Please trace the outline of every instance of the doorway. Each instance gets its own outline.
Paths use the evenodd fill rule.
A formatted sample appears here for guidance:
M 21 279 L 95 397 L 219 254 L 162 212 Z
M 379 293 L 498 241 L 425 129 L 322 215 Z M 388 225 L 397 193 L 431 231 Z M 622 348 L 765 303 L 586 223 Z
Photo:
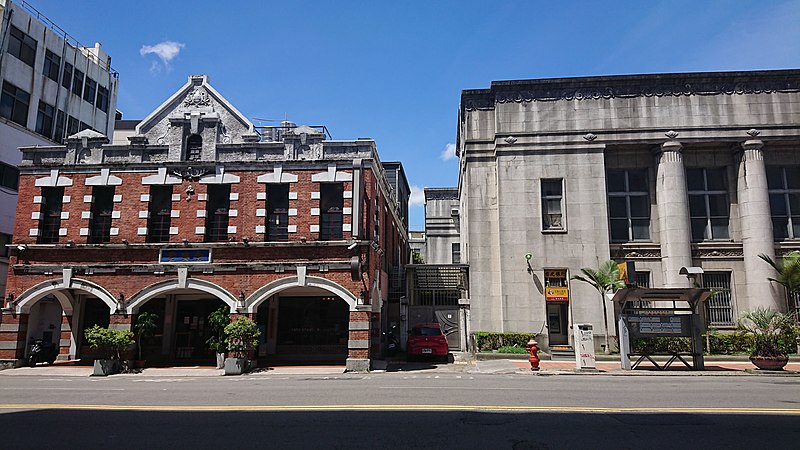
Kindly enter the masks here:
M 175 319 L 175 364 L 206 363 L 214 363 L 216 357 L 207 344 L 212 332 L 207 323 L 207 319 L 210 313 L 224 305 L 220 299 L 202 299 L 198 300 L 177 300 Z
M 547 304 L 547 324 L 549 341 L 550 345 L 567 345 L 569 341 L 568 336 L 568 302 L 552 302 Z

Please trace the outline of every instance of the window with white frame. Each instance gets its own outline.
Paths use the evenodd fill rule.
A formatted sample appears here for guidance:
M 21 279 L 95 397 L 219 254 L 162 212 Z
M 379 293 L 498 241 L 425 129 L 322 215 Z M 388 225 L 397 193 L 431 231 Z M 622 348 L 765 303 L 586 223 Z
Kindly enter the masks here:
M 614 170 L 607 173 L 609 221 L 611 243 L 612 242 L 650 241 L 650 206 L 646 170 Z
M 692 241 L 717 240 L 729 239 L 729 205 L 725 179 L 725 168 L 687 168 L 686 173 L 692 236 Z
M 564 198 L 563 193 L 563 179 L 541 179 L 542 227 L 543 231 L 561 231 L 565 230 L 563 211 L 564 211 L 563 202 Z
M 767 166 L 767 178 L 774 237 L 775 240 L 800 239 L 800 166 Z

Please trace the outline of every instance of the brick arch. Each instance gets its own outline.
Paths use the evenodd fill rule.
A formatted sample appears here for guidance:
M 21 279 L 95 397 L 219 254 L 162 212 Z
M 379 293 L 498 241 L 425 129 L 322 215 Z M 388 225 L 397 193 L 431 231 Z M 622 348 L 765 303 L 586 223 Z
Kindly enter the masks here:
M 72 278 L 67 285 L 63 278 L 42 282 L 30 288 L 21 294 L 16 300 L 15 307 L 17 313 L 26 314 L 30 313 L 30 308 L 39 300 L 48 295 L 52 295 L 57 298 L 65 315 L 72 315 L 73 311 L 73 299 L 68 290 L 73 289 L 78 290 L 97 297 L 108 305 L 110 311 L 116 310 L 117 306 L 117 300 L 104 288 L 99 285 L 83 279 Z
M 157 296 L 179 289 L 189 289 L 204 292 L 212 295 L 222 301 L 231 308 L 231 311 L 235 311 L 237 307 L 237 299 L 232 295 L 227 290 L 216 284 L 205 280 L 189 278 L 186 281 L 185 286 L 180 286 L 178 278 L 167 280 L 146 287 L 131 297 L 124 311 L 130 314 L 137 314 L 140 307 L 149 300 Z
M 336 282 L 320 277 L 305 276 L 305 284 L 300 284 L 298 276 L 290 276 L 271 282 L 257 290 L 245 300 L 246 310 L 249 313 L 255 313 L 259 305 L 268 299 L 273 295 L 285 290 L 296 287 L 313 287 L 325 290 L 334 294 L 347 302 L 350 311 L 356 311 L 357 300 L 355 296 L 348 290 Z

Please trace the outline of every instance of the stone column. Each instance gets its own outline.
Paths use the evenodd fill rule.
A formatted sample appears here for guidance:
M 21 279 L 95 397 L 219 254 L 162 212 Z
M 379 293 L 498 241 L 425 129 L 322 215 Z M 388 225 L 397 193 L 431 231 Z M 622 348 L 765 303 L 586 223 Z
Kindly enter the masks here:
M 785 302 L 780 301 L 780 294 L 777 288 L 766 278 L 775 276 L 774 270 L 757 256 L 764 254 L 774 259 L 773 231 L 769 201 L 766 171 L 762 148 L 764 144 L 761 140 L 754 139 L 745 141 L 742 145 L 742 153 L 738 168 L 737 184 L 740 222 L 742 237 L 747 301 L 740 303 L 740 310 L 752 310 L 759 306 L 772 308 L 779 311 L 785 309 Z
M 656 182 L 656 195 L 659 215 L 660 237 L 663 277 L 665 287 L 690 287 L 690 283 L 686 277 L 679 274 L 680 268 L 692 266 L 691 251 L 691 232 L 687 189 L 684 166 L 682 156 L 682 144 L 675 140 L 671 139 L 661 145 L 661 150 L 657 169 Z
M 351 372 L 368 372 L 370 368 L 370 343 L 371 313 L 363 310 L 350 311 L 349 322 L 348 356 L 346 362 L 346 371 Z

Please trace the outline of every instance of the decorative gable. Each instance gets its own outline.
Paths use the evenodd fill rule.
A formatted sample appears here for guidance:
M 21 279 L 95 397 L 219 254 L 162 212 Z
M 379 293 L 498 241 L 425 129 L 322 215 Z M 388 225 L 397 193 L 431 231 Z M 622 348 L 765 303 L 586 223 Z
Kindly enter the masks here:
M 214 161 L 216 157 L 216 146 L 222 144 L 240 143 L 245 141 L 245 137 L 255 135 L 254 125 L 208 83 L 208 77 L 204 75 L 194 75 L 189 77 L 188 82 L 159 107 L 137 125 L 135 135 L 145 138 L 149 144 L 169 146 L 169 161 Z

